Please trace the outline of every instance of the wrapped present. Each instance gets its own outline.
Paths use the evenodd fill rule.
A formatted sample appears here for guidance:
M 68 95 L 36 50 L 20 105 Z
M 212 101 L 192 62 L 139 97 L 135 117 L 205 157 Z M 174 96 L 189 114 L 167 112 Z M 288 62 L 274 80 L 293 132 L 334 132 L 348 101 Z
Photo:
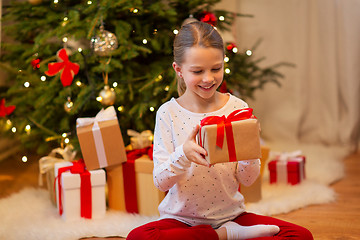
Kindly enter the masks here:
M 42 157 L 39 161 L 39 185 L 43 187 L 43 179 L 45 174 L 45 176 L 47 187 L 51 201 L 54 205 L 56 205 L 56 201 L 54 185 L 55 177 L 54 171 L 54 167 L 55 163 L 64 162 L 69 162 L 73 161 L 76 155 L 76 151 L 74 151 L 74 149 L 72 145 L 68 145 L 64 148 L 57 148 L 52 150 L 48 156 L 46 156 Z
M 95 219 L 104 217 L 106 212 L 105 185 L 106 181 L 104 169 L 89 171 L 85 170 L 85 165 L 82 159 L 78 161 L 70 162 L 56 163 L 54 168 L 56 181 L 55 183 L 56 189 L 56 200 L 59 213 L 64 220 L 78 220 L 81 218 Z
M 128 136 L 130 136 L 130 142 L 132 149 L 141 149 L 146 148 L 151 146 L 153 142 L 153 134 L 151 130 L 147 130 L 143 131 L 140 133 L 134 130 L 130 129 L 128 129 L 127 132 Z
M 261 191 L 262 183 L 262 179 L 264 167 L 268 158 L 270 150 L 268 146 L 261 145 L 261 153 L 262 157 L 260 158 L 261 164 L 260 174 L 256 180 L 253 184 L 249 186 L 245 186 L 241 184 L 239 190 L 242 194 L 244 196 L 245 202 L 257 202 L 262 199 L 262 189 Z
M 244 109 L 236 110 L 227 117 L 211 116 L 205 118 L 201 121 L 200 128 L 197 138 L 200 146 L 204 147 L 207 152 L 206 160 L 211 164 L 252 159 L 256 159 L 261 157 L 260 140 L 260 128 L 258 120 L 252 115 L 252 108 L 246 108 Z
M 270 182 L 271 184 L 275 183 L 279 183 L 295 185 L 301 182 L 305 179 L 305 156 L 301 155 L 301 151 L 296 151 L 291 153 L 283 153 L 276 155 L 274 160 L 271 160 L 268 164 L 270 175 Z
M 112 167 L 106 168 L 108 185 L 108 203 L 110 209 L 125 211 L 132 213 L 138 213 L 144 215 L 158 215 L 158 206 L 166 194 L 156 188 L 153 182 L 153 177 L 152 173 L 153 169 L 152 154 L 152 147 L 128 151 L 128 160 L 126 163 Z
M 77 133 L 84 161 L 88 170 L 92 170 L 120 164 L 126 161 L 126 153 L 124 144 L 115 110 L 113 106 L 103 109 L 94 118 L 77 118 Z

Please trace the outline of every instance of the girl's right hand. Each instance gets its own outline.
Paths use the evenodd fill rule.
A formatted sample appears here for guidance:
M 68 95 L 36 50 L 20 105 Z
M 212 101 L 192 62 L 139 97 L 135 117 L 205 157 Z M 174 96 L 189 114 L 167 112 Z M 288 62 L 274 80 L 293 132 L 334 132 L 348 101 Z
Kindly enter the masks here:
M 210 167 L 210 164 L 205 160 L 204 156 L 208 155 L 207 154 L 206 150 L 204 148 L 197 144 L 196 140 L 196 136 L 199 130 L 199 125 L 196 125 L 183 145 L 183 150 L 188 160 L 197 164 L 205 166 Z

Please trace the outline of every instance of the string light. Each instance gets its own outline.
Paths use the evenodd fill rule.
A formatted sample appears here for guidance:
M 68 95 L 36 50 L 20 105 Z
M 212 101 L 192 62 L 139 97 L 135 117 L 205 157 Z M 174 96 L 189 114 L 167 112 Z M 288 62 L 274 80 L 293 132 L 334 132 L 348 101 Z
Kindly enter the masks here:
M 78 52 L 82 52 L 84 50 L 82 48 L 78 48 Z
M 90 5 L 92 4 L 92 1 L 87 1 L 87 4 Z
M 11 120 L 9 118 L 6 122 L 7 125 L 11 126 L 12 124 Z
M 21 162 L 25 162 L 24 163 L 28 161 L 28 158 L 25 156 L 23 156 L 21 160 L 23 161 Z
M 62 136 L 64 138 L 68 137 L 67 136 L 67 133 L 63 133 Z
M 81 81 L 77 80 L 79 81 L 76 81 L 76 85 L 79 87 L 83 85 L 82 84 Z
M 31 130 L 31 126 L 30 125 L 26 125 L 25 128 L 26 133 L 29 135 Z
M 246 53 L 246 55 L 251 56 L 252 55 L 252 51 L 251 50 L 247 50 Z
M 148 40 L 147 42 L 147 39 L 143 39 L 142 43 L 143 41 L 143 44 L 147 44 Z
M 226 20 L 225 19 L 225 17 L 223 16 L 219 16 L 219 20 L 222 21 Z
M 170 87 L 168 86 L 167 85 L 164 89 L 165 91 L 169 91 Z
M 69 40 L 67 39 L 69 38 L 65 37 L 61 40 L 65 43 Z
M 54 0 L 54 4 L 58 4 L 58 0 Z
M 124 106 L 119 106 L 118 109 L 119 112 L 123 112 L 124 110 Z
M 103 101 L 102 100 L 102 97 L 100 96 L 99 96 L 95 99 L 99 102 Z
M 69 138 L 65 138 L 64 142 L 67 144 L 70 142 Z
M 229 58 L 226 56 L 225 55 L 224 62 L 229 62 Z
M 176 29 L 172 31 L 174 32 L 173 33 L 176 35 L 177 35 L 179 31 Z
M 230 74 L 230 72 L 231 72 L 229 68 L 226 68 L 225 71 L 226 74 Z
M 137 14 L 139 10 L 135 8 L 134 8 L 132 12 L 136 14 L 136 12 Z
M 24 84 L 24 87 L 28 88 L 30 85 L 30 83 L 26 81 Z
M 113 86 L 114 88 L 118 86 L 118 83 L 117 82 L 113 82 Z
M 233 53 L 237 53 L 238 52 L 238 48 L 236 47 L 235 47 L 232 49 Z
M 11 131 L 14 133 L 17 131 L 16 127 L 12 127 Z
M 46 75 L 45 77 L 44 75 L 40 77 L 40 80 L 44 82 L 45 80 L 46 82 Z
M 157 82 L 161 81 L 163 79 L 162 75 L 158 75 L 156 79 L 154 80 Z
M 154 107 L 150 107 L 149 110 L 152 112 L 155 110 Z

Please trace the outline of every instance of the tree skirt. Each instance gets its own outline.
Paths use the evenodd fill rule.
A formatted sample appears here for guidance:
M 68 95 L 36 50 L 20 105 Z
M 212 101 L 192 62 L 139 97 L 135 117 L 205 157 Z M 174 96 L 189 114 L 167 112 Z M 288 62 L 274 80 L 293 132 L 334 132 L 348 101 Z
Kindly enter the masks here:
M 103 219 L 88 220 L 84 219 L 73 222 L 66 222 L 59 216 L 56 208 L 51 204 L 47 190 L 36 188 L 27 188 L 9 197 L 0 200 L 0 239 L 14 240 L 49 239 L 55 240 L 58 239 L 78 239 L 84 237 L 96 236 L 100 237 L 113 236 L 126 236 L 134 228 L 150 221 L 156 220 L 157 216 L 143 216 L 114 211 L 108 211 Z M 335 194 L 332 188 L 327 185 L 339 179 L 343 176 L 343 169 L 341 161 L 343 156 L 340 154 L 321 152 L 312 152 L 307 154 L 306 170 L 308 179 L 299 184 L 294 186 L 284 185 L 272 185 L 268 184 L 268 172 L 265 172 L 262 188 L 263 199 L 256 203 L 251 203 L 247 204 L 247 211 L 268 215 L 284 213 L 307 206 L 311 204 L 318 204 L 330 202 L 335 200 Z M 312 160 L 313 157 L 317 157 L 317 161 Z

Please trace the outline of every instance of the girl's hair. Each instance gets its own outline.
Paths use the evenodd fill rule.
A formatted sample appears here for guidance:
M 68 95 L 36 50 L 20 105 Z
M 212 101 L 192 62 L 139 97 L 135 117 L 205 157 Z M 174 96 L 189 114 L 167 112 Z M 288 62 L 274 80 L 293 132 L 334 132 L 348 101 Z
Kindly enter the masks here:
M 185 51 L 190 48 L 196 46 L 207 48 L 209 47 L 219 49 L 224 51 L 224 46 L 222 38 L 215 28 L 209 24 L 199 21 L 195 21 L 182 26 L 179 32 L 176 36 L 174 40 L 173 50 L 174 56 L 174 62 L 181 66 L 183 62 L 184 58 Z M 185 91 L 186 87 L 185 83 L 183 79 L 177 76 L 177 83 L 178 93 L 180 97 Z

